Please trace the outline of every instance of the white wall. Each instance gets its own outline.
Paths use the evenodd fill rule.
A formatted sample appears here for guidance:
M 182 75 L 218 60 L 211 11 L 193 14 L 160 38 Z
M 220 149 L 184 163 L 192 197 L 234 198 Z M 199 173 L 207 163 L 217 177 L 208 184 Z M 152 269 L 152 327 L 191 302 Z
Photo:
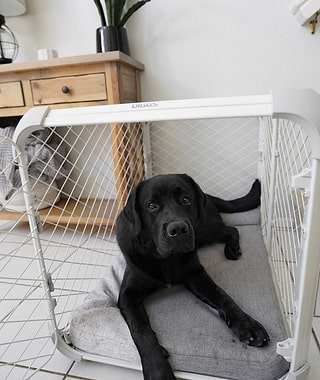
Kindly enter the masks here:
M 16 34 L 20 44 L 20 53 L 17 61 L 21 62 L 29 60 L 33 60 L 37 58 L 37 49 L 49 47 L 58 50 L 60 56 L 66 56 L 93 53 L 95 52 L 95 29 L 99 22 L 99 18 L 96 11 L 93 0 L 27 0 L 27 13 L 19 17 L 8 18 L 7 21 Z
M 299 26 L 289 11 L 293 0 L 152 0 L 134 16 L 128 25 L 132 56 L 146 64 L 146 70 L 142 77 L 142 94 L 144 100 L 186 98 L 238 94 L 264 93 L 275 87 L 312 87 L 320 92 L 320 29 L 313 37 L 307 29 Z M 92 0 L 27 0 L 28 15 L 8 19 L 9 25 L 15 30 L 21 45 L 19 61 L 35 59 L 37 48 L 50 47 L 57 49 L 62 56 L 91 53 L 95 52 L 95 29 L 100 22 Z
M 301 28 L 289 12 L 293 0 L 243 0 L 239 1 L 229 0 L 203 0 L 199 1 L 189 0 L 158 0 L 145 9 L 131 24 L 131 45 L 136 58 L 144 61 L 147 69 L 143 84 L 143 95 L 148 98 L 182 98 L 237 94 L 263 93 L 277 87 L 312 87 L 320 91 L 320 31 L 312 37 L 306 28 Z

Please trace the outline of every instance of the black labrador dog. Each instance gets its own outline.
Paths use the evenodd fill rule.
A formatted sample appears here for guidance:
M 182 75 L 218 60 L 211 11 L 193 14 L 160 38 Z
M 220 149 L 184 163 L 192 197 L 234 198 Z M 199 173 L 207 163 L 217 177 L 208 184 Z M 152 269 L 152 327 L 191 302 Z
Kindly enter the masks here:
M 226 226 L 218 212 L 239 212 L 249 210 L 260 206 L 260 184 L 257 179 L 246 196 L 231 201 L 227 201 L 205 194 L 194 180 L 186 174 L 173 174 L 156 176 L 140 183 L 130 196 L 126 205 L 117 219 L 117 240 L 126 260 L 126 268 L 122 283 L 118 301 L 118 306 L 127 323 L 141 358 L 145 380 L 174 380 L 175 376 L 167 360 L 169 354 L 158 342 L 156 335 L 151 326 L 143 304 L 146 297 L 156 290 L 168 284 L 182 284 L 198 298 L 216 310 L 240 341 L 252 346 L 260 347 L 268 343 L 269 337 L 263 326 L 244 312 L 209 276 L 199 261 L 197 250 L 200 245 L 218 242 L 225 242 L 225 254 L 228 259 L 235 260 L 240 257 L 239 233 L 235 227 Z

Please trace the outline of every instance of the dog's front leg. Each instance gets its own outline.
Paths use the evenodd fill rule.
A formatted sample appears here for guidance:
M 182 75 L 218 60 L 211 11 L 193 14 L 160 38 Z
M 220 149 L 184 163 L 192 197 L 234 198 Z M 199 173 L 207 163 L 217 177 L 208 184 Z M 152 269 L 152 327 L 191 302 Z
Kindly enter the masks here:
M 210 277 L 202 267 L 198 272 L 189 276 L 184 283 L 187 289 L 189 290 L 201 300 L 217 310 L 221 316 L 239 339 L 241 341 L 252 346 L 264 346 L 269 340 L 268 334 L 262 325 L 248 315 L 233 301 L 231 297 L 226 294 Z
M 176 380 L 173 372 L 166 358 L 166 351 L 159 345 L 156 335 L 152 329 L 146 312 L 143 303 L 143 298 L 130 288 L 122 288 L 119 296 L 118 305 L 124 318 L 126 321 L 135 344 L 139 352 L 142 364 L 144 379 L 147 380 Z

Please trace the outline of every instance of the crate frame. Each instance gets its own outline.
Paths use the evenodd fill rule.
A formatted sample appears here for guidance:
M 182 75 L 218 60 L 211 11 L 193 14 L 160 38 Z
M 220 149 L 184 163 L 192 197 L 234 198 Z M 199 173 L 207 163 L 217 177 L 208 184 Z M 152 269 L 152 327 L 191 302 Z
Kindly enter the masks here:
M 285 90 L 266 95 L 205 99 L 138 103 L 124 105 L 85 107 L 76 109 L 56 110 L 51 110 L 47 107 L 39 107 L 31 109 L 22 119 L 16 129 L 13 140 L 19 151 L 23 151 L 28 136 L 32 132 L 43 128 L 69 125 L 78 126 L 85 124 L 117 124 L 121 123 L 203 119 L 240 117 L 270 117 L 275 120 L 279 118 L 297 122 L 305 130 L 310 137 L 312 152 L 312 172 L 307 220 L 307 233 L 305 238 L 303 259 L 301 263 L 300 274 L 301 278 L 298 291 L 298 311 L 293 340 L 283 343 L 281 347 L 291 356 L 291 363 L 289 373 L 282 378 L 288 380 L 302 380 L 306 378 L 309 367 L 307 360 L 311 331 L 313 311 L 316 297 L 317 282 L 320 265 L 319 244 L 318 233 L 320 226 L 320 95 L 311 90 Z M 42 285 L 47 296 L 49 313 L 52 317 L 53 339 L 57 348 L 65 355 L 75 360 L 88 360 L 138 370 L 141 366 L 113 359 L 100 357 L 74 349 L 67 344 L 62 332 L 58 330 L 54 316 L 54 301 L 50 294 L 50 279 L 46 270 L 43 258 L 40 263 L 40 268 L 42 276 Z M 20 153 L 16 158 L 19 163 L 19 168 L 22 181 L 32 238 L 36 252 L 41 252 L 41 244 L 38 227 L 38 220 L 31 199 L 26 195 L 31 193 L 27 170 L 23 157 Z M 219 379 L 215 377 L 192 374 L 184 372 L 175 372 L 179 378 L 193 380 Z M 271 194 L 269 208 L 272 209 L 273 196 Z

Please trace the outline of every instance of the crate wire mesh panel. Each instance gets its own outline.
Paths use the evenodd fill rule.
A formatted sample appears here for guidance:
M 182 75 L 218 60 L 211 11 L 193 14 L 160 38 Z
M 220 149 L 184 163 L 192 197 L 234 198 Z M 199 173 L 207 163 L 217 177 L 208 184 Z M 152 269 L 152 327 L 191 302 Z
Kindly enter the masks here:
M 4 371 L 4 378 L 10 379 L 15 370 L 25 368 L 22 378 L 27 379 L 53 355 L 56 347 L 74 358 L 82 358 L 68 343 L 67 328 L 72 312 L 105 274 L 112 256 L 120 253 L 115 239 L 114 222 L 132 188 L 144 178 L 155 174 L 187 172 L 200 184 L 204 191 L 229 199 L 245 194 L 258 175 L 262 182 L 261 226 L 289 336 L 295 338 L 299 347 L 299 332 L 311 329 L 310 318 L 312 306 L 308 305 L 309 311 L 300 322 L 301 283 L 303 292 L 307 281 L 300 270 L 309 255 L 316 274 L 316 256 L 306 250 L 308 243 L 305 211 L 313 192 L 291 187 L 292 176 L 300 175 L 302 170 L 310 168 L 312 148 L 310 138 L 300 124 L 291 121 L 271 118 L 271 96 L 177 102 L 172 105 L 164 103 L 163 109 L 141 110 L 133 105 L 85 108 L 76 110 L 42 111 L 38 109 L 35 122 L 19 126 L 15 138 L 20 148 L 25 146 L 26 136 L 44 128 L 49 132 L 44 140 L 41 135 L 33 134 L 38 147 L 37 161 L 42 163 L 40 174 L 33 175 L 28 163 L 16 157 L 21 167 L 22 186 L 17 193 L 27 193 L 25 210 L 19 212 L 6 211 L 15 221 L 1 232 L 2 241 L 6 242 L 1 257 L 0 277 L 7 290 L 1 290 L 1 304 L 8 304 L 1 319 L 0 358 Z M 293 356 L 291 368 L 292 373 L 306 363 L 307 348 L 301 346 L 300 353 Z M 15 271 L 9 277 L 5 274 L 10 262 Z M 22 222 L 29 217 L 31 221 L 31 231 Z M 46 185 L 45 190 L 37 197 L 39 184 Z M 40 153 L 44 148 L 50 153 L 42 159 Z M 24 351 L 18 353 L 15 347 L 21 348 L 24 343 Z M 34 344 L 39 351 L 35 353 L 30 349 Z M 40 263 L 40 273 L 34 267 Z M 155 103 L 160 109 L 162 103 Z
M 262 213 L 262 229 L 266 245 L 269 249 L 270 259 L 278 288 L 280 298 L 290 335 L 293 336 L 296 312 L 295 303 L 297 296 L 297 290 L 295 286 L 299 274 L 298 261 L 301 254 L 304 218 L 307 204 L 306 190 L 293 188 L 291 183 L 292 177 L 297 175 L 305 169 L 310 169 L 311 161 L 311 149 L 309 138 L 299 125 L 285 120 L 277 120 L 272 122 L 269 118 L 261 121 L 262 127 L 262 177 L 263 190 Z M 270 203 L 270 193 L 272 193 L 273 205 L 271 210 L 267 207 Z M 271 172 L 275 176 L 271 185 Z M 272 192 L 269 187 L 273 187 Z M 273 216 L 269 217 L 270 212 Z
M 25 204 L 24 197 L 30 197 L 31 193 L 23 190 L 21 181 L 14 181 L 14 173 L 10 173 L 14 166 L 18 171 L 19 166 L 10 154 L 13 150 L 16 158 L 21 157 L 22 153 L 12 140 L 0 133 L 1 156 L 0 161 L 0 173 L 2 192 L 0 211 L 5 220 L 1 220 L 0 229 L 0 269 L 1 275 L 0 284 L 0 367 L 1 378 L 17 378 L 34 372 L 37 367 L 41 367 L 50 359 L 55 348 L 52 343 L 51 334 L 52 327 L 48 330 L 48 323 L 52 323 L 53 317 L 48 309 L 49 294 L 45 292 L 42 286 L 42 281 L 40 265 L 40 260 L 32 240 L 32 232 L 26 222 L 31 214 L 29 209 L 18 213 L 11 208 Z M 10 188 L 11 195 L 5 198 L 4 193 Z M 8 362 L 14 362 L 16 367 L 4 365 Z M 10 176 L 12 180 L 11 185 L 5 184 Z M 33 369 L 30 373 L 28 368 Z
M 186 172 L 197 181 L 205 192 L 213 195 L 217 194 L 226 199 L 236 198 L 244 194 L 244 191 L 249 190 L 252 182 L 257 177 L 258 159 L 258 143 L 259 131 L 257 119 L 237 118 L 229 119 L 216 119 L 187 121 L 155 122 L 150 123 L 151 157 L 151 175 Z
M 116 188 L 130 190 L 143 177 L 143 167 L 137 153 L 141 147 L 141 126 L 128 125 L 122 124 L 114 131 L 111 125 L 103 126 L 99 125 L 50 129 L 43 140 L 37 133 L 33 133 L 33 142 L 37 147 L 35 156 L 26 164 L 30 187 L 29 191 L 24 191 L 21 185 L 14 192 L 14 196 L 0 206 L 5 218 L 15 221 L 1 224 L 1 302 L 2 306 L 0 348 L 0 370 L 1 378 L 29 378 L 36 368 L 44 366 L 54 353 L 57 341 L 56 328 L 66 326 L 74 306 L 83 301 L 84 297 L 93 287 L 97 279 L 102 278 L 112 255 L 119 252 L 114 235 L 114 220 L 119 211 L 120 197 L 116 200 Z M 25 192 L 35 206 L 35 220 L 38 227 L 41 218 L 41 250 L 46 268 L 45 273 L 37 268 L 42 261 L 38 249 L 34 250 L 33 246 L 37 227 L 30 231 L 26 222 L 30 213 L 26 209 L 25 202 L 14 202 L 14 198 L 20 197 Z M 112 159 L 113 139 L 122 144 L 123 153 L 120 160 L 115 163 Z M 13 167 L 20 155 L 16 154 L 11 162 L 1 162 L 1 175 L 5 175 L 5 169 Z M 16 147 L 9 138 L 1 138 L 1 147 L 7 146 L 9 151 Z M 39 164 L 39 171 L 31 170 L 34 162 Z M 115 177 L 115 172 L 120 172 L 121 176 Z M 123 157 L 131 157 L 130 162 Z M 53 139 L 56 145 L 52 149 Z M 22 367 L 26 371 L 21 375 Z M 54 318 L 51 314 L 54 307 Z M 47 322 L 53 322 L 50 327 Z

